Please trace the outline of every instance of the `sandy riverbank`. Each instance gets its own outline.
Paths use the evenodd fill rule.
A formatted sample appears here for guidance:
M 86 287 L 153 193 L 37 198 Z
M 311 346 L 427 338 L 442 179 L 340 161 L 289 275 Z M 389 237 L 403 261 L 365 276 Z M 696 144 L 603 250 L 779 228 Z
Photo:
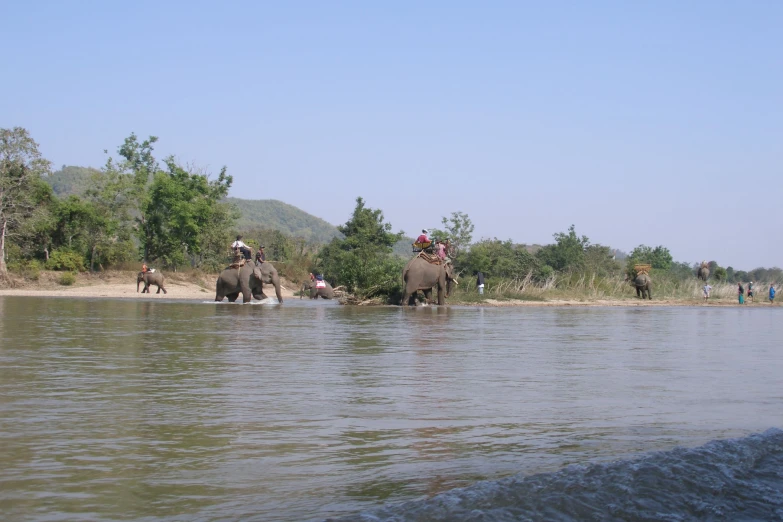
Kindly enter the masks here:
M 212 300 L 215 296 L 214 286 L 218 274 L 183 274 L 167 274 L 165 285 L 168 294 L 156 294 L 157 287 L 151 286 L 149 295 L 136 290 L 136 272 L 121 272 L 117 271 L 98 274 L 78 274 L 74 285 L 64 286 L 58 282 L 62 274 L 54 272 L 41 272 L 37 281 L 15 280 L 13 287 L 0 287 L 0 296 L 24 296 L 89 298 L 100 297 L 136 299 L 153 299 Z M 283 299 L 293 297 L 296 285 L 284 280 L 281 286 Z M 274 289 L 267 291 L 265 286 L 266 295 L 274 295 Z
M 13 287 L 0 287 L 0 296 L 25 296 L 91 298 L 100 297 L 131 299 L 155 299 L 210 300 L 214 299 L 214 286 L 217 274 L 166 274 L 166 284 L 167 294 L 155 294 L 157 288 L 153 286 L 151 294 L 143 294 L 136 291 L 136 272 L 124 271 L 112 271 L 96 274 L 77 274 L 75 284 L 68 286 L 60 285 L 61 272 L 41 272 L 37 281 L 15 278 Z M 768 300 L 759 298 L 756 302 L 739 305 L 736 299 L 726 299 L 712 298 L 706 302 L 702 299 L 665 299 L 643 300 L 631 297 L 616 299 L 582 299 L 508 300 L 487 299 L 480 302 L 461 302 L 455 299 L 449 300 L 447 304 L 474 307 L 551 307 L 562 306 L 585 307 L 646 307 L 655 306 L 678 307 L 689 306 L 728 307 L 735 306 L 760 307 L 781 306 L 780 303 L 770 304 Z M 284 279 L 282 283 L 282 294 L 284 298 L 292 298 L 298 289 L 296 285 Z

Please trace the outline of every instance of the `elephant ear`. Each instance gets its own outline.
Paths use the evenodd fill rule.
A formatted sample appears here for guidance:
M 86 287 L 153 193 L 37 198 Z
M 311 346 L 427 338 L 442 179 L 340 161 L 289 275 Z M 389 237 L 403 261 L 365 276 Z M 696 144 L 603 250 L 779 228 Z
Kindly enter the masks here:
M 259 267 L 255 267 L 253 270 L 253 273 L 254 277 L 260 280 L 262 279 L 262 275 L 261 271 Z

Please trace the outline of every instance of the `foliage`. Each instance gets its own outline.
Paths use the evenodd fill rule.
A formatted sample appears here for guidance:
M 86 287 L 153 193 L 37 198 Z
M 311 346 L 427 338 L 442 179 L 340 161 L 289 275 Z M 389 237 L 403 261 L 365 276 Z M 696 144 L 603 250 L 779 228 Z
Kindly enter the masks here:
M 724 282 L 727 280 L 728 274 L 727 276 L 727 271 L 725 268 L 721 267 L 717 267 L 713 273 L 712 274 L 715 279 L 720 282 Z
M 433 238 L 444 239 L 448 239 L 450 243 L 452 257 L 457 257 L 468 248 L 471 242 L 474 229 L 474 225 L 467 214 L 460 211 L 452 212 L 450 218 L 442 217 L 442 229 L 434 229 L 430 232 Z
M 595 274 L 604 277 L 615 274 L 618 274 L 621 270 L 621 265 L 615 258 L 615 253 L 607 246 L 597 245 L 589 245 L 585 248 L 584 265 L 584 269 L 586 273 Z
M 59 197 L 66 197 L 72 195 L 76 195 L 82 197 L 91 189 L 91 181 L 95 176 L 100 174 L 99 170 L 87 167 L 71 166 L 64 165 L 58 170 L 49 175 L 45 180 L 51 187 L 54 193 Z
M 39 180 L 50 172 L 50 163 L 42 157 L 38 149 L 38 145 L 30 136 L 26 129 L 19 127 L 11 129 L 0 129 L 0 277 L 5 278 L 7 274 L 5 248 L 6 238 L 14 236 L 23 226 L 25 221 L 33 215 L 36 207 L 35 194 L 35 186 Z
M 482 271 L 487 278 L 523 277 L 529 272 L 538 270 L 539 264 L 536 258 L 522 245 L 514 244 L 511 240 L 503 241 L 495 239 L 484 239 L 470 246 L 469 250 L 455 260 L 455 267 L 458 271 L 472 275 Z
M 644 245 L 638 245 L 632 252 L 628 259 L 628 264 L 651 264 L 653 269 L 666 270 L 670 270 L 673 260 L 672 256 L 667 248 L 659 245 L 654 248 Z
M 393 245 L 403 236 L 403 232 L 395 233 L 391 232 L 392 227 L 390 223 L 385 223 L 382 211 L 366 207 L 363 199 L 359 197 L 356 201 L 356 206 L 350 219 L 344 225 L 337 227 L 345 238 L 335 238 L 320 250 L 316 264 L 316 270 L 321 272 L 334 286 L 343 285 L 347 291 L 355 294 L 361 298 L 366 298 L 376 295 L 391 295 L 399 290 L 401 283 L 401 273 L 406 261 L 392 254 Z
M 156 259 L 173 268 L 184 265 L 189 255 L 199 255 L 204 247 L 204 235 L 227 229 L 232 223 L 233 215 L 221 201 L 227 194 L 233 178 L 226 174 L 226 167 L 222 169 L 216 180 L 210 181 L 206 175 L 187 171 L 176 163 L 172 156 L 165 160 L 169 172 L 157 172 L 149 188 L 148 195 L 142 202 L 141 212 L 144 217 L 144 225 L 141 230 L 140 239 L 144 242 L 146 255 L 148 260 Z
M 555 244 L 547 245 L 537 252 L 536 256 L 542 265 L 547 265 L 557 271 L 577 271 L 584 268 L 585 260 L 585 250 L 589 245 L 589 239 L 585 236 L 578 237 L 575 232 L 575 226 L 572 224 L 569 228 L 567 233 L 558 233 L 554 234 Z
M 76 281 L 76 276 L 71 272 L 65 272 L 60 276 L 59 280 L 59 284 L 65 286 L 69 286 L 73 285 Z
M 85 270 L 85 259 L 81 254 L 67 249 L 62 249 L 53 251 L 49 259 L 46 263 L 46 268 L 50 270 L 67 271 L 76 272 Z

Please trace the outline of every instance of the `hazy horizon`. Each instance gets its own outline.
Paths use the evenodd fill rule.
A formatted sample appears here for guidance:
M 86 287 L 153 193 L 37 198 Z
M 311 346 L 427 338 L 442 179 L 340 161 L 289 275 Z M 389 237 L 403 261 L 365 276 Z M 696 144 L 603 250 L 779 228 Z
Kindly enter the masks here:
M 577 234 L 627 252 L 640 244 L 667 246 L 676 261 L 692 263 L 707 259 L 742 270 L 783 265 L 783 246 L 779 243 L 780 145 L 783 141 L 783 4 L 763 1 L 745 4 L 703 2 L 626 5 L 615 1 L 566 6 L 498 2 L 483 6 L 463 2 L 397 3 L 393 6 L 349 2 L 297 5 L 136 2 L 132 5 L 32 2 L 7 4 L 4 8 L 8 79 L 0 85 L 0 127 L 25 126 L 52 164 L 100 167 L 130 133 L 158 136 L 157 158 L 173 153 L 179 160 L 218 172 L 223 164 L 234 177 L 231 197 L 281 200 L 336 225 L 348 220 L 358 195 L 407 235 L 440 225 L 441 217 L 458 210 L 468 214 L 476 226 L 474 238 L 493 237 L 543 245 L 575 223 Z

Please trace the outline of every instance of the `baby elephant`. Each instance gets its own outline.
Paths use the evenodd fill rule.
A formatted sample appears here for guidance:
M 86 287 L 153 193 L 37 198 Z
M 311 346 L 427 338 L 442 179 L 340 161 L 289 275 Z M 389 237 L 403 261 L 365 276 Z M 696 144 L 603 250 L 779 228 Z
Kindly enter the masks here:
M 150 285 L 155 285 L 159 288 L 156 293 L 159 294 L 162 290 L 165 295 L 167 292 L 164 286 L 164 275 L 160 272 L 139 272 L 137 278 L 137 292 L 138 294 L 140 282 L 144 282 L 144 287 L 141 293 L 149 293 L 149 289 Z

